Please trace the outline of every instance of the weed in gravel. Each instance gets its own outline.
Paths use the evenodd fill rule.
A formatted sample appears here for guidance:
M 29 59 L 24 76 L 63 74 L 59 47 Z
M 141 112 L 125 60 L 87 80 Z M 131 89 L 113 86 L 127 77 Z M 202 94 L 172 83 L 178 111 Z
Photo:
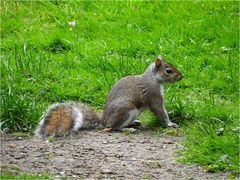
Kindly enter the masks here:
M 27 179 L 36 180 L 40 180 L 38 179 L 44 180 L 48 180 L 53 179 L 51 175 L 47 173 L 37 174 L 38 175 L 25 172 L 22 171 L 19 166 L 15 165 L 10 165 L 12 166 L 1 166 L 1 172 L 0 179 L 5 180 L 20 180 L 24 179 L 29 180 Z

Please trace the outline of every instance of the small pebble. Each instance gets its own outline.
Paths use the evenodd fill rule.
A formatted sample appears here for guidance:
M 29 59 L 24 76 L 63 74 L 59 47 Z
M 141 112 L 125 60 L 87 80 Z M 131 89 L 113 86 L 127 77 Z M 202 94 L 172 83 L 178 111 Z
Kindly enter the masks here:
M 162 142 L 165 144 L 174 144 L 174 142 L 169 140 L 166 140 Z

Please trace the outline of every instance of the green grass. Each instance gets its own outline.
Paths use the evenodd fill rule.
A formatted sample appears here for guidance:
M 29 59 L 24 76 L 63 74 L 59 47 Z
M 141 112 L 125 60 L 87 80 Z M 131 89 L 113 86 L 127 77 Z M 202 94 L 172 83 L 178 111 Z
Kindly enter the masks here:
M 1 166 L 1 170 L 0 179 L 3 180 L 37 180 L 41 179 L 42 180 L 53 179 L 53 178 L 50 174 L 46 173 L 38 174 L 33 174 L 27 173 L 22 171 L 19 166 L 15 165 L 10 165 L 12 166 Z
M 9 1 L 1 1 L 1 131 L 9 132 L 24 131 L 31 131 L 35 128 L 42 113 L 50 103 L 69 100 L 84 102 L 97 109 L 103 109 L 107 93 L 113 84 L 123 76 L 142 73 L 150 63 L 160 54 L 164 56 L 166 60 L 177 66 L 184 76 L 182 81 L 173 85 L 166 85 L 165 95 L 167 109 L 170 113 L 171 119 L 181 125 L 180 133 L 185 135 L 184 150 L 181 161 L 202 164 L 209 172 L 228 171 L 238 174 L 239 158 L 239 21 L 239 2 L 152 2 L 148 1 L 142 2 L 125 2 L 55 1 L 29 2 Z M 150 125 L 157 126 L 156 119 L 151 115 L 145 114 L 141 118 Z M 76 21 L 76 27 L 71 27 L 67 24 L 71 21 Z M 224 128 L 223 134 L 218 132 L 219 128 Z
M 0 176 L 1 179 L 4 180 L 37 180 L 42 179 L 40 180 L 45 180 L 54 179 L 47 174 L 43 174 L 35 175 L 27 173 L 23 173 L 20 175 L 15 175 L 14 173 L 14 175 L 6 173 L 5 174 Z

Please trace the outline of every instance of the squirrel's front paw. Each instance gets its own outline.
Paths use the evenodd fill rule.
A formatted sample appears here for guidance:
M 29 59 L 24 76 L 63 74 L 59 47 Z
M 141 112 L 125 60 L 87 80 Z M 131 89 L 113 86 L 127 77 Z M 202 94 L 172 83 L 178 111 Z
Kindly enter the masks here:
M 176 128 L 180 128 L 178 127 L 180 126 L 175 123 L 174 123 L 171 122 L 166 125 L 169 127 Z

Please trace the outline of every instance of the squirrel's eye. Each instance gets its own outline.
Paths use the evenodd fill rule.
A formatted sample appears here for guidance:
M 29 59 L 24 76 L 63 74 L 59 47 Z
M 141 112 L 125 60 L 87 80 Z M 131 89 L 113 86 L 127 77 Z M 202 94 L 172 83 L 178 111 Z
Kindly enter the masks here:
M 173 70 L 171 68 L 167 68 L 166 71 L 167 74 L 169 74 L 173 73 Z

